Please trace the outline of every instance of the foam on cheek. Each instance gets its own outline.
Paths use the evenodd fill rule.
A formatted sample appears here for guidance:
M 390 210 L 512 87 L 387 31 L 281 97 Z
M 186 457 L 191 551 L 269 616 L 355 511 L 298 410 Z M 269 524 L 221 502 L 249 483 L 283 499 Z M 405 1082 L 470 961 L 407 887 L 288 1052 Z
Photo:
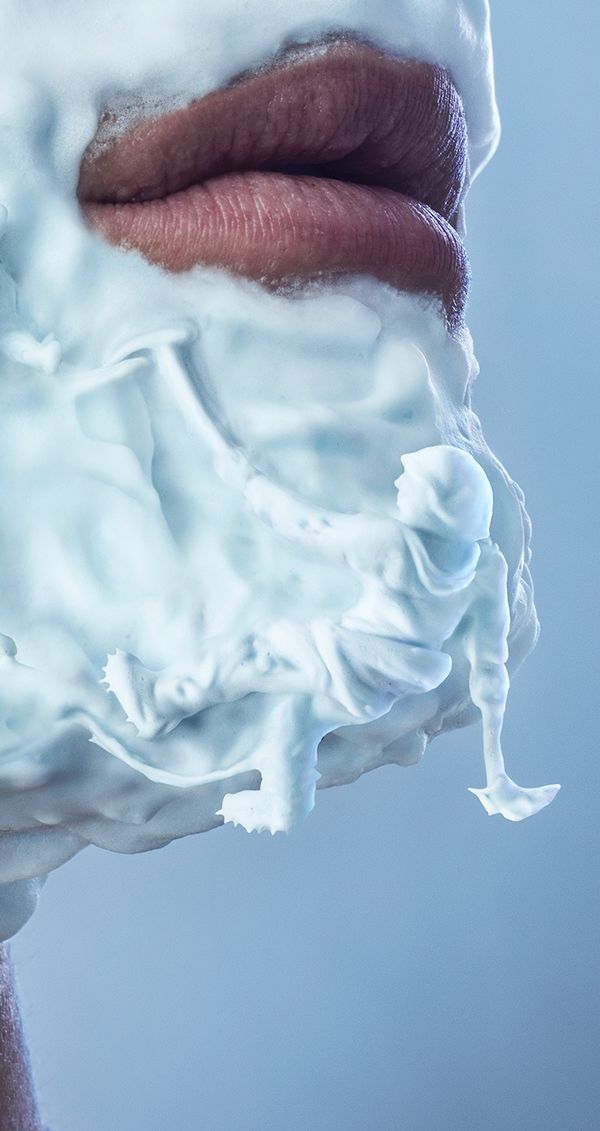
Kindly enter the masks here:
M 312 809 L 316 787 L 351 780 L 376 765 L 417 761 L 429 736 L 482 714 L 488 786 L 477 793 L 487 810 L 518 820 L 548 803 L 557 787 L 522 790 L 504 774 L 499 735 L 507 688 L 506 663 L 516 666 L 536 638 L 521 494 L 485 446 L 467 394 L 477 370 L 468 333 L 450 337 L 435 301 L 401 295 L 369 278 L 357 278 L 284 296 L 266 293 L 259 285 L 201 269 L 177 278 L 102 243 L 83 227 L 73 196 L 77 165 L 106 93 L 144 87 L 172 99 L 193 88 L 189 36 L 192 27 L 209 87 L 275 42 L 263 19 L 223 48 L 234 5 L 218 19 L 187 4 L 156 5 L 156 20 L 133 26 L 121 4 L 110 50 L 105 5 L 84 25 L 79 10 L 66 3 L 57 8 L 69 20 L 72 63 L 65 69 L 60 47 L 27 76 L 27 53 L 45 29 L 43 15 L 28 28 L 22 72 L 2 71 L 0 195 L 5 206 L 0 273 L 0 795 L 0 881 L 7 884 L 5 935 L 30 912 L 36 887 L 29 884 L 91 842 L 120 851 L 139 851 L 229 821 L 273 832 L 289 828 Z M 416 20 L 416 6 L 405 5 L 414 51 L 436 28 L 451 51 L 450 13 L 465 7 L 432 5 L 439 21 Z M 283 40 L 297 30 L 283 5 L 269 13 Z M 339 6 L 334 18 L 361 29 L 371 17 Z M 329 20 L 316 8 L 304 27 L 336 23 L 328 4 Z M 467 8 L 484 37 L 485 8 Z M 381 36 L 394 30 L 383 10 L 376 15 Z M 21 890 L 27 903 L 22 915 L 14 910 Z

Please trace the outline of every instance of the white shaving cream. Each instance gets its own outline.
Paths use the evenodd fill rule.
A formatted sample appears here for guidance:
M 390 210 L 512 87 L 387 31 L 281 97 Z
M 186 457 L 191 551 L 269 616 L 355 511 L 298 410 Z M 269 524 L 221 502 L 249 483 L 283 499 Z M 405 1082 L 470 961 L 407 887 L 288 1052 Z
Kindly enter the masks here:
M 74 196 L 78 166 L 106 100 L 139 98 L 144 107 L 173 105 L 211 90 L 245 68 L 267 62 L 282 46 L 345 28 L 394 49 L 448 65 L 466 104 L 474 166 L 490 155 L 497 133 L 485 4 L 311 2 L 298 23 L 294 5 L 191 4 L 183 0 L 140 4 L 48 2 L 29 9 L 1 0 L 4 27 L 0 107 L 0 199 L 3 203 L 0 284 L 0 884 L 0 938 L 14 933 L 31 912 L 43 877 L 90 842 L 122 853 L 142 851 L 228 821 L 273 832 L 288 829 L 312 809 L 316 788 L 350 781 L 379 764 L 417 762 L 431 736 L 483 716 L 487 786 L 476 792 L 487 810 L 518 820 L 548 803 L 558 787 L 522 790 L 505 774 L 499 739 L 511 668 L 534 644 L 537 628 L 528 567 L 528 522 L 521 493 L 487 449 L 468 397 L 477 369 L 467 331 L 449 336 L 438 304 L 361 277 L 284 296 L 213 270 L 172 277 L 133 254 L 107 247 L 83 225 Z

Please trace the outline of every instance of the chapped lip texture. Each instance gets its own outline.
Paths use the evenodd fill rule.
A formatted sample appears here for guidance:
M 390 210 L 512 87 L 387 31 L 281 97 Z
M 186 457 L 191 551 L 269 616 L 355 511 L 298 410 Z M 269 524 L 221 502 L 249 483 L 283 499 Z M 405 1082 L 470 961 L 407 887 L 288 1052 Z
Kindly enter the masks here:
M 450 327 L 461 322 L 469 275 L 465 251 L 453 225 L 465 177 L 467 133 L 462 103 L 447 73 L 440 67 L 413 60 L 398 60 L 367 44 L 343 39 L 319 50 L 286 53 L 274 63 L 188 105 L 123 130 L 117 117 L 108 110 L 82 161 L 77 195 L 87 220 L 111 243 L 139 251 L 150 261 L 176 273 L 200 265 L 222 267 L 270 285 L 354 273 L 367 273 L 404 291 L 436 293 L 442 299 Z M 108 126 L 113 128 L 110 140 L 100 141 Z

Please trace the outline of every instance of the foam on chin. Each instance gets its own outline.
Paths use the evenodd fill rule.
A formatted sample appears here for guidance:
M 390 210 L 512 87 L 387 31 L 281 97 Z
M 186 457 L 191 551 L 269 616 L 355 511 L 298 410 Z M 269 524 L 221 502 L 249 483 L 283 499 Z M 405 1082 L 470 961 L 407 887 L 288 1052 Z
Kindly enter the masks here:
M 96 108 L 115 83 L 126 89 L 171 71 L 156 42 L 130 61 L 117 50 L 95 71 L 95 46 L 66 4 L 88 53 L 87 87 L 81 68 L 57 76 L 58 56 L 49 56 L 42 80 L 27 86 L 4 70 L 2 196 L 7 209 L 0 273 L 0 577 L 0 881 L 6 885 L 0 936 L 14 932 L 34 906 L 37 880 L 89 843 L 135 853 L 234 819 L 249 828 L 285 829 L 310 811 L 316 787 L 341 783 L 385 762 L 414 763 L 434 733 L 472 720 L 489 706 L 490 688 L 469 678 L 483 645 L 493 639 L 495 670 L 504 670 L 507 634 L 513 668 L 533 645 L 537 629 L 528 568 L 528 522 L 519 490 L 488 451 L 468 401 L 476 369 L 468 332 L 452 337 L 434 300 L 404 296 L 371 279 L 357 278 L 284 296 L 266 293 L 258 285 L 200 269 L 178 278 L 104 245 L 84 228 L 73 197 L 77 161 L 95 126 Z M 480 797 L 487 809 L 518 819 L 552 799 L 519 791 L 500 770 L 499 747 L 490 754 L 496 792 Z M 492 485 L 492 538 L 460 535 Z M 424 453 L 415 478 L 401 460 L 406 452 Z M 477 640 L 460 626 L 477 605 Z M 476 502 L 458 491 L 474 475 Z
M 70 326 L 91 324 L 89 296 L 104 294 L 103 357 L 82 339 L 61 362 L 57 337 L 38 342 L 18 319 L 3 327 L 0 402 L 3 549 L 1 626 L 4 631 L 2 769 L 3 879 L 8 883 L 44 873 L 90 842 L 121 851 L 140 851 L 221 823 L 224 797 L 256 789 L 282 744 L 319 752 L 320 786 L 349 780 L 378 764 L 417 761 L 429 735 L 469 717 L 468 675 L 460 644 L 443 646 L 460 619 L 465 581 L 457 581 L 457 604 L 440 630 L 440 602 L 433 593 L 429 625 L 392 623 L 389 590 L 372 583 L 398 528 L 395 483 L 404 453 L 453 443 L 475 453 L 494 485 L 494 535 L 510 560 L 513 665 L 531 646 L 536 624 L 523 545 L 524 514 L 519 494 L 484 447 L 466 399 L 476 369 L 468 336 L 449 337 L 438 306 L 361 278 L 294 298 L 266 294 L 256 285 L 200 272 L 187 279 L 165 277 L 142 261 L 107 250 L 80 232 L 83 279 L 72 273 L 66 319 Z M 374 659 L 375 681 L 358 670 L 336 626 L 378 646 L 393 635 L 409 643 L 390 658 Z M 309 757 L 301 778 L 305 789 L 293 812 L 269 800 L 268 811 L 252 810 L 257 827 L 285 828 L 310 808 L 316 778 Z M 134 275 L 145 298 L 135 321 L 116 315 Z M 342 525 L 343 549 L 323 550 L 318 537 L 322 519 Z M 401 566 L 399 588 L 414 596 L 414 578 Z M 394 670 L 394 694 L 380 696 L 376 683 L 388 684 Z M 332 647 L 349 678 L 335 674 Z M 224 816 L 241 820 L 241 814 L 225 801 Z M 370 562 L 359 555 L 380 538 Z M 152 702 L 139 695 L 140 671 Z M 112 694 L 101 682 L 105 668 Z

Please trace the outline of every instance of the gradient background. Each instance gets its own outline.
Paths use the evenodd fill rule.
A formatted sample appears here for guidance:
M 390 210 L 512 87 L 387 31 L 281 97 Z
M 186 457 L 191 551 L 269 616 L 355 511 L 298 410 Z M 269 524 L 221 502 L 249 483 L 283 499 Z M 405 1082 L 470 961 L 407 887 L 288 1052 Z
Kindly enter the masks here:
M 543 633 L 538 648 L 514 681 L 504 734 L 508 767 L 524 785 L 562 780 L 563 790 L 550 809 L 520 825 L 489 818 L 465 787 L 484 783 L 479 730 L 474 728 L 437 740 L 416 769 L 382 769 L 350 787 L 321 793 L 315 813 L 295 835 L 270 839 L 227 828 L 136 859 L 89 850 L 50 878 L 35 917 L 12 944 L 43 1110 L 52 1131 L 423 1131 L 582 1131 L 600 1126 L 597 864 L 599 859 L 597 724 L 598 458 L 597 333 L 599 302 L 598 0 L 562 5 L 533 0 L 498 0 L 493 13 L 498 87 L 505 134 L 499 154 L 472 191 L 468 216 L 474 283 L 469 316 L 482 368 L 475 398 L 489 442 L 525 490 L 534 522 L 534 577 Z

